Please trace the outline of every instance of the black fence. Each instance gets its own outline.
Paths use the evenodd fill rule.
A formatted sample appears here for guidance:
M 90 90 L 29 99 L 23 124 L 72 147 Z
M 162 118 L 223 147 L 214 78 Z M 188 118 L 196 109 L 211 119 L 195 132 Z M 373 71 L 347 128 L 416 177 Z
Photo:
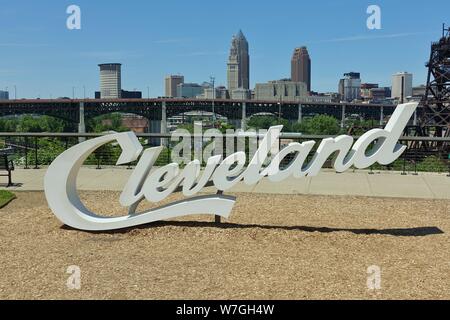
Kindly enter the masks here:
M 0 133 L 0 153 L 6 153 L 13 162 L 17 168 L 36 169 L 50 165 L 58 155 L 81 141 L 101 136 L 101 134 L 43 133 Z M 421 172 L 433 172 L 450 174 L 450 155 L 435 151 L 426 146 L 450 145 L 450 138 L 412 137 L 403 137 L 399 140 L 408 148 L 400 158 L 388 166 L 374 165 L 368 169 L 370 173 L 385 171 L 397 171 L 404 175 L 409 174 L 417 174 Z M 165 165 L 172 162 L 172 152 L 175 145 L 179 143 L 178 141 L 171 142 L 171 135 L 151 134 L 137 134 L 138 139 L 145 148 L 161 145 L 165 146 L 158 159 L 156 166 Z M 104 146 L 95 151 L 84 164 L 99 169 L 109 166 L 114 166 L 121 152 L 120 146 L 113 143 Z M 330 136 L 311 136 L 292 133 L 284 133 L 279 141 L 281 150 L 291 142 L 317 141 L 316 148 L 321 140 Z M 209 144 L 200 137 L 193 137 L 191 150 L 195 150 L 194 139 L 200 139 L 202 150 Z M 237 135 L 224 135 L 223 139 L 232 139 L 235 148 L 237 148 Z M 249 139 L 244 147 L 249 159 Z M 331 168 L 331 160 L 325 165 Z M 130 164 L 125 167 L 131 168 L 136 164 Z M 223 147 L 228 144 L 224 140 Z

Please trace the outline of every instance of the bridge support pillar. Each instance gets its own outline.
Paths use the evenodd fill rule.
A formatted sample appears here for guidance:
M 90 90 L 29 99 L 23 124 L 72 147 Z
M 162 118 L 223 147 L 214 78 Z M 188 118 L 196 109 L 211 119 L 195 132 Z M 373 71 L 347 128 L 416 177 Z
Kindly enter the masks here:
M 246 108 L 246 102 L 243 102 L 242 107 L 242 112 L 241 129 L 244 131 L 248 130 L 247 129 L 247 125 Z
M 414 113 L 414 117 L 413 124 L 415 126 L 417 126 L 418 122 L 417 112 L 417 108 Z
M 161 120 L 149 120 L 149 133 L 156 134 L 167 134 L 167 112 L 166 101 L 162 102 L 162 107 Z M 168 139 L 160 138 L 151 138 L 150 140 L 150 144 L 154 146 L 168 146 Z
M 167 110 L 166 101 L 163 101 L 162 104 L 162 116 L 160 133 L 163 135 L 167 134 L 168 133 L 167 114 Z M 161 140 L 161 145 L 167 147 L 169 146 L 169 139 L 165 138 L 164 138 L 162 139 Z
M 303 112 L 303 106 L 304 105 L 300 104 L 298 106 L 298 123 L 301 123 L 302 122 Z
M 80 134 L 84 134 L 86 133 L 85 116 L 85 109 L 84 102 L 80 102 L 79 107 L 79 118 L 78 133 Z M 79 140 L 80 143 L 84 141 L 85 141 L 85 139 L 84 137 L 80 137 Z
M 384 122 L 384 109 L 383 105 L 380 109 L 380 126 L 383 126 Z
M 161 121 L 159 120 L 149 120 L 149 133 L 154 134 L 160 134 L 161 132 Z M 161 144 L 161 139 L 159 138 L 150 138 L 149 141 L 150 145 L 155 146 L 160 146 Z
M 341 125 L 341 129 L 343 129 L 345 126 L 345 120 L 346 106 L 344 105 L 342 105 L 342 110 L 341 123 L 340 127 Z

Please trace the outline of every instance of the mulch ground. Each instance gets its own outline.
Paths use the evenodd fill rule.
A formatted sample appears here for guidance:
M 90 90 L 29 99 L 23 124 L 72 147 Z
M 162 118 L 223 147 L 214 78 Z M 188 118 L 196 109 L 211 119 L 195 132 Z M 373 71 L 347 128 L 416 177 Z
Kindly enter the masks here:
M 450 299 L 450 201 L 353 197 L 240 194 L 231 218 L 219 227 L 213 224 L 212 216 L 195 216 L 117 232 L 97 233 L 82 232 L 65 227 L 53 216 L 46 203 L 43 193 L 17 193 L 18 198 L 0 211 L 0 299 L 289 299 Z M 81 196 L 90 209 L 106 214 L 118 215 L 125 212 L 118 204 L 118 192 L 84 192 Z M 67 268 L 73 264 L 81 268 L 81 290 L 69 290 L 66 284 L 68 277 Z M 367 288 L 368 268 L 374 265 L 381 267 L 381 289 L 373 291 Z M 179 199 L 174 195 L 170 200 Z

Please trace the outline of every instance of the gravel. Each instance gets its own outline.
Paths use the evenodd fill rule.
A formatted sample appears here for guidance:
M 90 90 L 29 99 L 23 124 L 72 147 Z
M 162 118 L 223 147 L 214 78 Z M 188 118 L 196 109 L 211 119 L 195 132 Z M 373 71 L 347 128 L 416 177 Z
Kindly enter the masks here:
M 218 227 L 214 224 L 212 216 L 193 216 L 116 232 L 92 233 L 77 231 L 61 225 L 48 208 L 43 193 L 22 192 L 17 194 L 18 198 L 0 211 L 0 299 L 450 299 L 450 201 L 436 200 L 370 198 L 362 197 L 240 194 L 231 218 Z M 118 192 L 84 192 L 80 194 L 90 209 L 109 215 L 120 215 L 126 212 L 118 203 Z M 81 290 L 70 290 L 67 286 L 68 266 L 79 266 L 81 271 Z M 369 290 L 367 284 L 369 266 L 381 267 L 381 290 Z M 179 196 L 172 196 L 169 201 L 177 200 Z

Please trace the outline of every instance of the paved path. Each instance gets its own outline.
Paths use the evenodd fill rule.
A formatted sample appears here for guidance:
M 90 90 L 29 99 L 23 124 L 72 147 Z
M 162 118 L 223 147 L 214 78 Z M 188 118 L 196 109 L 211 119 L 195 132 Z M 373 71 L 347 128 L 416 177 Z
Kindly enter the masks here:
M 345 195 L 387 197 L 416 198 L 437 199 L 450 199 L 450 178 L 445 174 L 422 173 L 416 176 L 411 175 L 403 176 L 396 172 L 386 172 L 376 173 L 372 175 L 366 171 L 346 172 L 341 175 L 329 170 L 325 170 L 316 177 L 297 179 L 291 178 L 279 183 L 272 183 L 265 179 L 255 186 L 247 186 L 242 183 L 235 187 L 231 192 L 248 192 L 274 194 L 305 194 L 328 195 Z M 121 191 L 132 171 L 124 168 L 109 168 L 98 170 L 91 168 L 82 168 L 78 180 L 78 186 L 80 190 L 87 190 L 91 191 L 102 190 Z M 13 174 L 13 180 L 17 185 L 7 190 L 13 191 L 43 191 L 43 178 L 47 169 L 17 169 Z M 0 182 L 0 189 L 4 189 L 4 177 Z M 207 188 L 212 192 L 212 188 Z

